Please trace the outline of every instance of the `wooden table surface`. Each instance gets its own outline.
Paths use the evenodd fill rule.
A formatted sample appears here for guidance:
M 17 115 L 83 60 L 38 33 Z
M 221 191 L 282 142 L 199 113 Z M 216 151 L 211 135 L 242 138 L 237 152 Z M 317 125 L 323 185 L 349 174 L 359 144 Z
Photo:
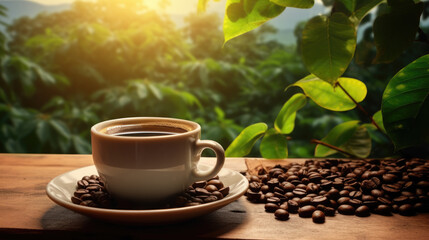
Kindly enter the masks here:
M 273 215 L 265 212 L 263 205 L 250 203 L 243 197 L 229 205 L 205 216 L 178 224 L 163 226 L 131 226 L 117 225 L 92 219 L 69 210 L 57 205 L 48 198 L 45 192 L 46 185 L 53 178 L 68 171 L 85 166 L 92 165 L 92 159 L 90 155 L 46 155 L 24 154 L 0 154 L 0 239 L 109 239 L 139 239 L 143 238 L 162 239 L 271 239 L 429 239 L 429 214 L 420 214 L 416 216 L 408 217 L 398 215 L 388 216 L 373 215 L 367 218 L 339 215 L 327 218 L 325 224 L 314 224 L 311 219 L 303 219 L 292 213 L 289 221 L 278 221 L 274 219 Z M 225 167 L 239 171 L 245 170 L 246 166 L 243 158 L 232 158 L 226 160 Z M 287 161 L 305 161 L 296 159 Z M 206 162 L 212 159 L 202 159 Z

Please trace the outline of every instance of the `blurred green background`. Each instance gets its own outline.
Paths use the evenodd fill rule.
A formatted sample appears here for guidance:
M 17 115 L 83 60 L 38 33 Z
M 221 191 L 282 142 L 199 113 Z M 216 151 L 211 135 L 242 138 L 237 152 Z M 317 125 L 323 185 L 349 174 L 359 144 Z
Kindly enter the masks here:
M 197 15 L 197 1 L 183 1 L 182 8 L 191 9 L 186 16 L 180 18 L 166 10 L 179 6 L 177 1 L 119 1 L 105 0 L 59 5 L 54 9 L 34 16 L 36 5 L 12 5 L 29 1 L 0 1 L 0 20 L 3 26 L 0 35 L 0 152 L 25 153 L 91 153 L 89 127 L 98 122 L 113 118 L 137 116 L 159 116 L 183 118 L 196 121 L 202 125 L 202 138 L 218 141 L 225 149 L 245 126 L 258 122 L 272 123 L 283 104 L 290 97 L 283 91 L 286 87 L 308 74 L 301 61 L 299 42 L 304 19 L 309 19 L 315 14 L 324 13 L 327 8 L 319 1 L 305 16 L 297 12 L 283 13 L 296 19 L 282 18 L 230 41 L 223 48 L 222 15 L 218 10 Z M 429 53 L 429 44 L 417 40 L 395 63 L 371 65 L 376 52 L 370 29 L 375 12 L 366 17 L 358 32 L 358 46 L 353 61 L 344 75 L 359 79 L 367 85 L 368 93 L 363 105 L 371 115 L 379 110 L 383 91 L 389 79 L 399 70 L 418 57 Z M 289 157 L 312 157 L 315 145 L 309 142 L 312 138 L 321 139 L 337 124 L 352 119 L 368 120 L 359 111 L 333 113 L 311 103 L 298 112 L 296 126 L 289 142 Z M 372 157 L 383 157 L 392 154 L 393 146 L 383 134 L 374 138 Z M 209 8 L 224 9 L 223 1 L 210 3 Z M 428 6 L 425 2 L 424 19 L 428 14 Z M 259 152 L 255 149 L 250 156 L 258 156 Z M 11 21 L 11 15 L 22 15 Z M 428 30 L 426 26 L 421 26 L 424 31 Z

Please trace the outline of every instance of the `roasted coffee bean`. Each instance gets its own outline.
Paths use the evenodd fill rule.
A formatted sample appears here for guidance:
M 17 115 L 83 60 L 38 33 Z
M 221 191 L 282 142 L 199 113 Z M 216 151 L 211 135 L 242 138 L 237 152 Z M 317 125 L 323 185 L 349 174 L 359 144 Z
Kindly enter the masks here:
M 375 197 L 375 198 L 382 197 L 384 194 L 385 193 L 381 190 L 377 189 L 373 189 L 372 191 L 371 189 L 371 195 Z
M 89 184 L 97 184 L 100 182 L 95 179 L 92 178 L 87 181 Z
M 368 206 L 364 205 L 357 207 L 355 212 L 356 216 L 362 217 L 365 217 L 370 216 L 370 208 Z
M 299 203 L 296 201 L 292 200 L 288 200 L 287 202 L 288 206 L 288 211 L 292 213 L 296 213 L 298 211 L 299 207 Z
M 405 196 L 402 195 L 402 196 L 397 197 L 393 199 L 393 202 L 396 204 L 400 205 L 405 204 L 409 202 L 409 197 Z
M 326 191 L 330 190 L 333 184 L 331 180 L 330 182 L 329 180 L 325 182 L 320 184 L 320 188 L 324 190 L 328 190 Z
M 75 191 L 74 194 L 75 197 L 79 198 L 84 194 L 90 193 L 89 192 L 89 191 L 85 189 L 79 189 Z
M 342 204 L 344 205 L 340 205 L 337 210 L 338 210 L 339 213 L 345 215 L 354 215 L 355 213 L 355 208 L 353 206 L 346 204 Z
M 380 204 L 389 205 L 393 204 L 392 203 L 390 200 L 384 197 L 378 197 L 377 200 Z
M 80 204 L 82 201 L 80 198 L 73 196 L 72 195 L 71 200 L 74 204 Z
M 288 206 L 287 202 L 282 203 L 279 207 L 280 208 L 286 210 L 288 210 Z
M 270 212 L 275 212 L 278 208 L 279 210 L 279 206 L 277 204 L 273 203 L 266 203 L 265 206 L 265 211 Z
M 298 213 L 300 217 L 305 218 L 310 218 L 315 210 L 316 210 L 316 207 L 315 207 L 311 205 L 306 205 L 308 206 L 301 207 L 299 208 Z
M 266 202 L 269 203 L 276 203 L 277 204 L 281 202 L 281 200 L 279 198 L 275 197 L 270 197 L 266 199 Z
M 286 210 L 279 208 L 281 209 L 277 209 L 274 214 L 276 219 L 281 220 L 288 220 L 289 218 L 289 212 Z
M 273 191 L 274 191 L 275 194 L 276 192 L 279 193 L 284 194 L 285 193 L 283 189 L 278 187 L 274 187 Z
M 184 205 L 188 207 L 191 206 L 197 206 L 202 204 L 199 202 L 189 202 Z
M 327 193 L 327 197 L 330 199 L 336 200 L 340 197 L 339 190 L 335 188 L 331 188 Z
M 360 191 L 352 191 L 351 193 L 350 191 L 349 197 L 353 199 L 361 199 L 362 195 L 362 192 Z
M 294 195 L 301 198 L 307 195 L 307 193 L 305 189 L 301 189 L 297 188 L 292 191 Z
M 362 195 L 362 199 L 360 200 L 365 201 L 375 201 L 376 199 L 374 196 L 370 195 Z
M 335 216 L 335 209 L 331 207 L 326 207 L 324 212 L 326 216 Z
M 287 192 L 291 192 L 295 189 L 295 185 L 289 182 L 283 182 L 281 185 L 282 188 Z
M 391 207 L 390 207 L 387 205 L 382 204 L 378 205 L 375 209 L 375 212 L 381 215 L 387 216 L 391 215 L 391 211 L 392 211 Z
M 274 187 L 278 186 L 279 182 L 277 178 L 272 178 L 274 179 L 270 179 L 267 183 L 267 185 L 271 188 L 269 189 L 274 189 Z
M 362 201 L 358 199 L 352 199 L 347 203 L 350 205 L 354 207 L 355 209 L 362 205 Z
M 260 182 L 260 180 L 258 176 L 252 175 L 251 175 L 249 179 L 249 182 Z
M 209 181 L 208 180 L 207 185 L 213 185 L 218 189 L 220 189 L 224 187 L 223 183 L 218 179 L 213 179 Z
M 264 193 L 270 192 L 268 191 L 270 190 L 268 185 L 264 185 L 259 189 Z
M 323 196 L 318 196 L 311 199 L 311 204 L 315 206 L 320 205 L 318 204 L 327 205 L 329 204 L 329 201 L 327 197 Z
M 250 182 L 249 185 L 249 189 L 254 192 L 259 192 L 262 186 L 262 184 L 258 182 Z
M 310 205 L 312 200 L 312 198 L 307 196 L 302 198 L 298 201 L 300 207 L 307 206 L 305 205 Z
M 401 215 L 407 216 L 411 216 L 415 214 L 413 205 L 409 204 L 404 204 L 400 206 L 399 205 L 398 212 Z
M 205 181 L 198 181 L 194 183 L 193 182 L 192 186 L 194 189 L 197 188 L 204 188 L 207 184 L 207 182 Z
M 224 198 L 224 197 L 222 193 L 218 191 L 214 191 L 213 193 L 212 191 L 212 195 L 217 197 L 218 200 L 219 198 L 219 200 Z
M 195 188 L 195 191 L 196 195 L 210 195 L 210 192 L 204 188 Z
M 348 204 L 348 203 L 350 200 L 350 198 L 348 197 L 342 197 L 338 199 L 337 202 L 339 205 Z
M 400 192 L 400 187 L 396 186 L 398 185 L 390 184 L 384 184 L 383 183 L 382 188 L 386 193 L 394 195 L 395 194 L 401 193 Z
M 339 193 L 340 197 L 348 197 L 350 193 L 348 190 L 341 190 Z
M 91 200 L 85 200 L 81 202 L 80 201 L 80 205 L 91 207 L 97 207 L 97 205 Z
M 325 221 L 325 216 L 324 212 L 323 212 L 319 210 L 315 210 L 312 214 L 312 219 L 314 223 L 324 223 Z
M 210 196 L 209 196 L 203 200 L 205 203 L 213 202 L 219 199 L 215 196 L 213 195 L 212 195 Z
M 210 185 L 212 184 L 208 185 L 207 185 L 204 189 L 208 191 L 209 192 L 219 191 L 218 190 L 218 188 L 214 185 Z
M 78 188 L 86 188 L 89 184 L 90 183 L 86 180 L 80 180 L 77 182 Z

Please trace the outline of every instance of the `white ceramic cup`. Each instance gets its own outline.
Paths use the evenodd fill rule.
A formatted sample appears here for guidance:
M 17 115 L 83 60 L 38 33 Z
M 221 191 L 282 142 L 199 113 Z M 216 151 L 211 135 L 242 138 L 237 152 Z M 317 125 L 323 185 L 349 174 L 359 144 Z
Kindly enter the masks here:
M 110 120 L 98 123 L 91 128 L 92 152 L 94 163 L 99 175 L 106 183 L 107 190 L 115 197 L 142 202 L 153 202 L 163 200 L 181 192 L 194 182 L 214 177 L 222 168 L 225 158 L 224 150 L 221 145 L 214 141 L 208 140 L 200 140 L 201 129 L 200 125 L 194 122 L 180 119 L 152 117 L 136 117 Z M 216 155 L 216 164 L 210 171 L 200 171 L 197 166 L 202 152 L 206 148 L 212 149 Z M 154 136 L 120 136 L 125 133 L 142 131 L 168 132 L 173 134 Z

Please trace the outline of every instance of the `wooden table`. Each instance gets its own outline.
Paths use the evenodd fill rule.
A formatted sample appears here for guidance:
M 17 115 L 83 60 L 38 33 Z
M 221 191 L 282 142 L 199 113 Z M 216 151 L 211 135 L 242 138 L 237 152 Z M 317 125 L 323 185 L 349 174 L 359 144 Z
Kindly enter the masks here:
M 243 197 L 229 205 L 210 214 L 196 219 L 174 225 L 150 227 L 141 226 L 137 227 L 119 225 L 98 221 L 76 213 L 55 204 L 45 195 L 45 187 L 51 179 L 65 172 L 85 166 L 92 165 L 92 159 L 90 155 L 68 155 L 0 154 L 0 239 L 77 239 L 138 239 L 142 238 L 165 239 L 194 239 L 198 238 L 209 239 L 429 239 L 429 214 L 421 214 L 411 217 L 396 215 L 388 217 L 377 215 L 373 215 L 367 218 L 339 215 L 328 217 L 325 224 L 314 224 L 311 219 L 303 219 L 292 213 L 289 221 L 278 221 L 274 219 L 273 215 L 265 212 L 263 205 L 250 203 Z M 246 166 L 242 158 L 226 159 L 225 167 L 240 171 L 245 170 Z M 209 158 L 202 161 L 211 161 Z

